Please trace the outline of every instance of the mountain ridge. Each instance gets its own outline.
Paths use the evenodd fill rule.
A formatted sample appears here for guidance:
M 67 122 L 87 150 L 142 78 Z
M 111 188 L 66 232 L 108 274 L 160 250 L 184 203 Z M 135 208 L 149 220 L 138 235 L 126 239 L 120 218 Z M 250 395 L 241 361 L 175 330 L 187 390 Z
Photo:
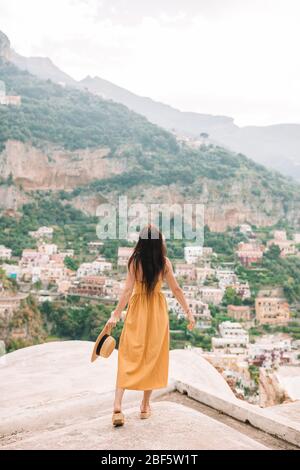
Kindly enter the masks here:
M 202 133 L 207 133 L 218 144 L 235 152 L 240 152 L 248 156 L 257 162 L 300 180 L 300 124 L 294 123 L 280 123 L 271 125 L 259 126 L 249 125 L 241 127 L 235 124 L 234 118 L 226 116 L 205 114 L 194 112 L 181 111 L 169 105 L 158 102 L 146 97 L 141 97 L 121 88 L 117 86 L 98 77 L 87 77 L 79 83 L 92 93 L 101 94 L 106 98 L 119 102 L 139 113 L 146 116 L 149 120 L 169 130 L 191 137 L 198 137 Z
M 77 81 L 64 72 L 48 58 L 23 57 L 11 49 L 10 60 L 20 68 L 26 70 L 44 80 L 50 79 L 57 83 L 88 90 L 109 100 L 115 101 L 144 116 L 150 121 L 170 131 L 185 135 L 193 138 L 198 137 L 200 133 L 208 133 L 213 142 L 230 150 L 247 155 L 259 163 L 279 171 L 300 181 L 300 124 L 294 123 L 282 123 L 266 126 L 246 126 L 240 127 L 235 124 L 233 117 L 206 114 L 202 113 L 181 111 L 167 104 L 161 103 L 148 97 L 143 97 L 99 77 L 86 76 L 83 80 Z

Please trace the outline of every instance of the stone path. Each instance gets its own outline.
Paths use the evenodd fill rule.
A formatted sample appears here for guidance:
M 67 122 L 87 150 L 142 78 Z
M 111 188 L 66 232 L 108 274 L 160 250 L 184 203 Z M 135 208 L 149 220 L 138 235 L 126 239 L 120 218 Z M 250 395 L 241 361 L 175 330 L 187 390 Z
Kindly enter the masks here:
M 125 449 L 137 450 L 142 449 L 154 450 L 163 449 L 204 450 L 226 449 L 239 450 L 264 450 L 268 448 L 228 426 L 198 412 L 179 404 L 168 402 L 158 402 L 153 404 L 153 416 L 148 420 L 139 420 L 138 408 L 131 408 L 126 411 L 126 426 L 114 429 L 111 424 L 111 414 L 99 418 L 95 418 L 59 429 L 41 432 L 33 436 L 20 439 L 16 436 L 11 436 L 11 444 L 6 439 L 6 444 L 1 449 L 71 449 L 75 450 L 82 449 L 104 449 L 108 450 Z

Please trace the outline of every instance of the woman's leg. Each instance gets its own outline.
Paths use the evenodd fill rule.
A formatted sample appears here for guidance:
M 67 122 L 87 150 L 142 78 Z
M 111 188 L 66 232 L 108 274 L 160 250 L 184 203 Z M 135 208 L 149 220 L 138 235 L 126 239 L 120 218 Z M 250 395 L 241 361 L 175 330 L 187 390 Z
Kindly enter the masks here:
M 122 408 L 122 401 L 125 389 L 117 387 L 115 391 L 114 411 L 115 412 L 120 412 Z
M 150 399 L 152 392 L 152 390 L 146 390 L 145 392 L 144 390 L 143 400 L 141 406 L 141 412 L 145 412 L 149 411 L 150 405 Z

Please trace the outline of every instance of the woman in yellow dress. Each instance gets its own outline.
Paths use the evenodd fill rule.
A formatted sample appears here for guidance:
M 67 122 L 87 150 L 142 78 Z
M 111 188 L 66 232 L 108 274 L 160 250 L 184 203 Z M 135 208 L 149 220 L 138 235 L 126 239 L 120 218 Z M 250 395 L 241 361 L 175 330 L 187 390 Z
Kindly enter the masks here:
M 188 328 L 193 330 L 195 323 L 194 316 L 190 311 L 182 290 L 178 284 L 174 275 L 171 262 L 166 256 L 166 247 L 161 232 L 154 226 L 148 225 L 141 232 L 137 243 L 129 260 L 125 286 L 117 306 L 107 323 L 108 328 L 114 327 L 120 318 L 122 311 L 128 303 L 126 316 L 119 344 L 118 355 L 118 367 L 116 388 L 113 417 L 113 425 L 118 426 L 124 424 L 124 416 L 121 410 L 123 396 L 125 389 L 144 391 L 140 412 L 140 418 L 145 419 L 151 416 L 150 401 L 152 390 L 166 387 L 168 382 L 169 350 L 169 323 L 167 302 L 161 290 L 162 283 L 165 280 L 183 309 L 189 322 Z

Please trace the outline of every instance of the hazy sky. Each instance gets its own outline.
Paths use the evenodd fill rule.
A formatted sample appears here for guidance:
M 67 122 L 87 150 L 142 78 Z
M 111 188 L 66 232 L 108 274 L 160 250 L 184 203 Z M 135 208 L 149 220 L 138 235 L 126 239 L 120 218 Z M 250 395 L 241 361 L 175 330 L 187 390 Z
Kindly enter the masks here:
M 8 35 L 15 50 L 23 55 L 48 56 L 61 68 L 75 78 L 80 79 L 87 75 L 97 75 L 134 92 L 172 105 L 178 109 L 233 116 L 238 125 L 256 124 L 260 125 L 283 122 L 300 122 L 300 0 L 25 0 L 0 0 L 0 29 Z

